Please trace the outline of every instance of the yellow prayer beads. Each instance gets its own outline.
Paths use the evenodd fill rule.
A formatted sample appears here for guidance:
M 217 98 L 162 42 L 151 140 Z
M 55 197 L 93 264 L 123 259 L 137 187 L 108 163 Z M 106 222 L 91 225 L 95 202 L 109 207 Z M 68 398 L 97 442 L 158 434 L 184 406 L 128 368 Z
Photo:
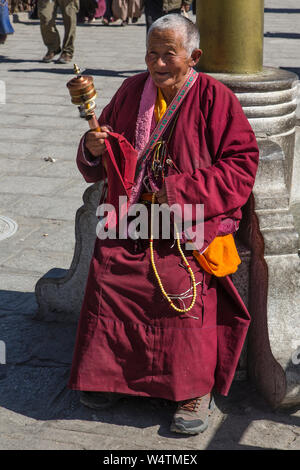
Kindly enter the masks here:
M 195 276 L 181 248 L 180 243 L 179 235 L 175 224 L 175 228 L 177 240 L 177 246 L 183 260 L 190 274 L 192 282 L 193 292 L 193 296 L 192 301 L 189 307 L 182 309 L 176 306 L 166 292 L 164 288 L 156 267 L 154 258 L 153 243 L 153 211 L 151 206 L 151 224 L 150 247 L 150 254 L 152 267 L 156 278 L 160 288 L 163 295 L 167 300 L 172 308 L 178 312 L 183 313 L 190 311 L 193 307 L 196 301 L 197 292 Z M 155 201 L 155 195 L 153 192 L 152 197 L 152 205 Z

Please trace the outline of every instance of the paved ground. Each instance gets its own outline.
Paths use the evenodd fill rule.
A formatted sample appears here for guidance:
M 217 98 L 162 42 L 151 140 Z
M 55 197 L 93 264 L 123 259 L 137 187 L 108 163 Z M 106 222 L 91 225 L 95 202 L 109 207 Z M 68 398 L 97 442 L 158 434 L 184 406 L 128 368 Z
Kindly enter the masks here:
M 204 435 L 193 437 L 179 437 L 169 432 L 169 425 L 174 405 L 166 401 L 132 398 L 124 399 L 113 411 L 91 412 L 79 404 L 77 393 L 66 389 L 75 335 L 75 325 L 38 322 L 34 317 L 36 308 L 34 287 L 38 279 L 52 267 L 69 268 L 74 248 L 74 219 L 76 211 L 82 204 L 82 193 L 88 186 L 82 179 L 75 165 L 76 149 L 80 135 L 87 129 L 86 124 L 78 115 L 76 107 L 70 103 L 66 82 L 73 76 L 72 67 L 67 65 L 45 64 L 40 61 L 45 52 L 40 36 L 39 23 L 20 15 L 21 23 L 14 23 L 15 33 L 0 50 L 0 79 L 6 83 L 6 105 L 0 105 L 0 215 L 8 217 L 19 225 L 13 237 L 0 241 L 0 317 L 1 321 L 0 340 L 5 341 L 7 365 L 0 365 L 0 449 L 160 449 L 176 450 L 216 449 L 300 449 L 299 433 L 300 411 L 273 412 L 248 382 L 235 382 L 228 398 L 217 397 L 217 409 L 213 416 L 210 429 Z M 126 77 L 144 70 L 144 55 L 145 25 L 142 20 L 137 24 L 123 28 L 117 25 L 107 28 L 98 23 L 78 27 L 75 60 L 81 68 L 94 77 L 99 96 L 97 103 L 99 112 Z M 265 65 L 282 66 L 299 72 L 300 64 L 299 11 L 292 13 L 274 11 L 274 8 L 282 8 L 282 1 L 266 0 L 265 5 L 268 9 L 265 18 Z M 297 8 L 297 0 L 285 1 L 285 8 Z M 46 161 L 49 156 L 56 161 Z

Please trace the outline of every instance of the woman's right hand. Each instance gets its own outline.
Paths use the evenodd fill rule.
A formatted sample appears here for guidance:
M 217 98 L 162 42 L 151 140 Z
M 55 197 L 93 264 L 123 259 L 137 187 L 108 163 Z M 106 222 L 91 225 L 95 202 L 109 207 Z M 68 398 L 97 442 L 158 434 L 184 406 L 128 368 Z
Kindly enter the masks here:
M 91 131 L 86 134 L 85 141 L 85 145 L 86 147 L 93 156 L 96 157 L 102 156 L 106 149 L 105 142 L 105 140 L 108 136 L 108 128 L 104 126 L 102 127 L 101 128 L 101 132 Z

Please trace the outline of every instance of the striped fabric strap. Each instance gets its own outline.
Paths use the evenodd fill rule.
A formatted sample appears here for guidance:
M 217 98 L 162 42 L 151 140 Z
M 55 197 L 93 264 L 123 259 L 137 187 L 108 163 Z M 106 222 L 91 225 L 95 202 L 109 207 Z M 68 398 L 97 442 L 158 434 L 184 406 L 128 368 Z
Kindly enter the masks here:
M 181 89 L 178 92 L 168 107 L 166 111 L 156 126 L 149 139 L 148 143 L 145 148 L 141 156 L 135 177 L 137 177 L 138 173 L 141 171 L 143 164 L 146 160 L 149 154 L 167 128 L 171 121 L 174 116 L 187 95 L 189 90 L 191 89 L 197 78 L 198 74 L 194 69 L 191 69 L 190 73 Z

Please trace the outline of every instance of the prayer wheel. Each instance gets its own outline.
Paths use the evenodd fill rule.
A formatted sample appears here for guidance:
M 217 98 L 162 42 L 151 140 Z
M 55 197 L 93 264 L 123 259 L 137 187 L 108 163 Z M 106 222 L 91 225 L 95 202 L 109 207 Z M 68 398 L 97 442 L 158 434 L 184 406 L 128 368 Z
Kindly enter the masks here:
M 200 46 L 203 51 L 203 55 L 199 63 L 199 68 L 201 71 L 214 73 L 227 73 L 244 74 L 260 72 L 263 68 L 263 44 L 264 0 L 197 0 L 197 9 L 196 11 L 197 23 L 200 33 Z
M 91 130 L 99 132 L 101 130 L 98 123 L 94 110 L 96 107 L 95 100 L 97 93 L 94 87 L 93 78 L 90 76 L 85 76 L 81 75 L 80 70 L 76 64 L 74 64 L 74 71 L 76 76 L 68 82 L 66 86 L 68 87 L 71 98 L 72 103 L 78 105 L 81 114 L 88 122 Z

